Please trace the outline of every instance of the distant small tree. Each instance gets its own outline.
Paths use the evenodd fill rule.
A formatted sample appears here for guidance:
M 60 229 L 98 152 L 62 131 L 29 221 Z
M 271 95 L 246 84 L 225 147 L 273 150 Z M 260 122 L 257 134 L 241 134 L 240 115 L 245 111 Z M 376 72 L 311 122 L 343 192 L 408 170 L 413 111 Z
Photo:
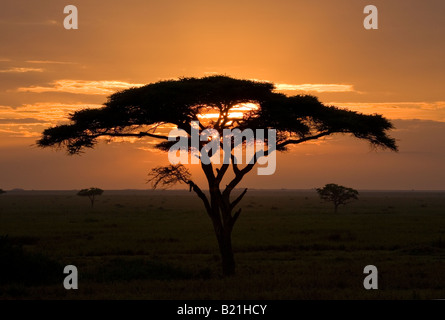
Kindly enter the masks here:
M 77 195 L 80 196 L 85 196 L 89 198 L 91 202 L 91 207 L 94 207 L 95 197 L 98 196 L 102 195 L 104 191 L 101 189 L 92 187 L 88 189 L 83 189 L 78 192 Z
M 5 193 L 7 192 L 2 189 L 0 189 L 0 195 Z
M 334 203 L 334 212 L 337 213 L 339 205 L 345 205 L 349 203 L 353 200 L 357 200 L 359 194 L 357 190 L 339 185 L 331 183 L 332 184 L 327 184 L 322 188 L 316 188 L 316 190 L 322 200 L 328 201 Z

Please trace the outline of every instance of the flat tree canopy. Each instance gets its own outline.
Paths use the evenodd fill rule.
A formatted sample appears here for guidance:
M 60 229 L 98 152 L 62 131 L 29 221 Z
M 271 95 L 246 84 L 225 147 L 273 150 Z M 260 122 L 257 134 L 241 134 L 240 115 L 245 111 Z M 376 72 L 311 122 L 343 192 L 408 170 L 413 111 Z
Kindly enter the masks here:
M 83 109 L 70 115 L 71 123 L 54 127 L 44 130 L 42 138 L 36 143 L 41 147 L 64 146 L 70 154 L 77 154 L 85 148 L 93 148 L 100 136 L 117 137 L 153 137 L 167 140 L 168 136 L 164 136 L 154 133 L 159 125 L 170 123 L 190 133 L 190 121 L 199 121 L 198 114 L 216 111 L 222 116 L 207 124 L 206 128 L 212 128 L 220 131 L 221 137 L 223 128 L 276 129 L 278 138 L 277 150 L 282 150 L 288 145 L 316 139 L 336 133 L 347 133 L 370 142 L 374 146 L 397 150 L 395 140 L 387 135 L 387 131 L 393 128 L 392 124 L 379 114 L 368 115 L 324 105 L 315 97 L 307 95 L 288 96 L 275 92 L 273 83 L 235 79 L 225 76 L 210 76 L 202 78 L 182 78 L 178 80 L 161 81 L 141 87 L 124 90 L 111 95 L 101 109 Z M 234 120 L 229 119 L 228 113 L 240 103 L 256 103 L 260 108 L 244 114 L 242 118 Z
M 102 195 L 103 192 L 105 192 L 101 189 L 93 187 L 90 188 L 86 189 L 84 189 L 80 190 L 77 194 L 79 196 L 91 196 Z
M 78 196 L 87 197 L 90 199 L 92 208 L 94 205 L 96 195 L 97 196 L 98 196 L 102 195 L 104 191 L 103 190 L 99 188 L 92 187 L 90 188 L 80 190 L 77 194 Z
M 220 75 L 199 78 L 185 78 L 157 82 L 140 87 L 124 90 L 111 95 L 102 108 L 79 110 L 70 115 L 70 123 L 46 129 L 37 144 L 41 147 L 61 147 L 66 149 L 69 154 L 77 154 L 88 148 L 93 148 L 101 137 L 148 137 L 163 140 L 156 147 L 166 151 L 174 142 L 168 140 L 168 136 L 157 130 L 160 126 L 168 124 L 183 130 L 187 133 L 189 140 L 192 135 L 192 121 L 199 121 L 200 130 L 215 129 L 223 138 L 225 129 L 276 129 L 276 144 L 263 154 L 285 150 L 291 145 L 317 139 L 337 133 L 346 134 L 369 142 L 371 146 L 397 150 L 395 140 L 388 135 L 388 131 L 393 128 L 392 123 L 380 115 L 368 115 L 324 105 L 315 96 L 303 95 L 289 96 L 276 92 L 274 83 L 237 79 Z M 179 164 L 153 169 L 151 178 L 155 185 L 170 185 L 174 183 L 187 183 L 203 202 L 205 209 L 213 224 L 222 259 L 223 275 L 231 275 L 236 271 L 231 242 L 231 235 L 233 227 L 241 212 L 237 206 L 245 194 L 247 189 L 231 200 L 231 193 L 256 164 L 259 158 L 258 153 L 243 167 L 233 161 L 234 155 L 230 154 L 232 161 L 219 166 L 201 161 L 200 165 L 207 179 L 209 191 L 206 195 L 192 179 L 186 168 Z M 233 172 L 228 183 L 221 187 L 221 182 L 230 167 Z M 239 111 L 242 104 L 254 106 L 243 110 L 242 115 L 236 116 L 234 111 Z M 200 141 L 199 151 L 211 141 Z M 215 114 L 215 117 L 202 117 L 203 114 Z M 262 141 L 266 144 L 268 137 L 263 137 Z M 235 150 L 233 142 L 230 151 Z
M 349 203 L 353 200 L 357 200 L 359 193 L 357 190 L 336 184 L 332 183 L 326 185 L 322 188 L 317 188 L 316 190 L 319 195 L 321 199 L 330 202 L 334 203 L 334 212 L 337 213 L 339 205 L 345 205 Z

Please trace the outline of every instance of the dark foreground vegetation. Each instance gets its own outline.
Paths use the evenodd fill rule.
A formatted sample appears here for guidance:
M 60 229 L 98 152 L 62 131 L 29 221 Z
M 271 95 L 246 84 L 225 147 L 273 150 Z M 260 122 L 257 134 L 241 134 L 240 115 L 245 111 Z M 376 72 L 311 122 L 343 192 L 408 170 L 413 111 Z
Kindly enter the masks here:
M 346 206 L 336 215 L 329 204 L 321 202 L 315 191 L 250 191 L 244 198 L 243 213 L 233 233 L 233 243 L 238 270 L 235 277 L 221 278 L 220 257 L 210 221 L 202 217 L 205 213 L 199 200 L 186 191 L 107 191 L 97 202 L 94 208 L 71 192 L 7 192 L 0 200 L 0 299 L 432 299 L 445 298 L 445 192 L 360 192 L 360 200 Z M 374 264 L 379 270 L 379 290 L 366 291 L 363 287 L 363 267 Z M 79 269 L 79 289 L 67 291 L 63 286 L 63 266 L 74 264 Z

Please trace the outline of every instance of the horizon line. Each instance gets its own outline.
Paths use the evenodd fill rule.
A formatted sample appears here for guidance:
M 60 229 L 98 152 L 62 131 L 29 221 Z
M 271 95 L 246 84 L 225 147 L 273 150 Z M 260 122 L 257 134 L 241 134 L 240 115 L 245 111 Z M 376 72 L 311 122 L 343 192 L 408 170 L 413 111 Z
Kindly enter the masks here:
M 361 189 L 357 188 L 356 190 L 363 192 L 445 192 L 445 189 L 365 189 Z M 5 193 L 34 192 L 69 192 L 78 191 L 82 189 L 30 189 L 15 188 L 11 189 L 4 189 Z M 102 189 L 105 191 L 109 191 L 113 192 L 120 191 L 138 191 L 145 192 L 149 191 L 156 192 L 161 192 L 184 191 L 189 192 L 189 188 L 179 189 L 154 189 L 150 188 L 144 189 L 132 188 L 114 189 Z M 236 188 L 233 190 L 241 190 L 248 189 L 248 191 L 315 191 L 315 188 L 250 188 Z M 210 191 L 207 189 L 203 189 L 203 191 Z

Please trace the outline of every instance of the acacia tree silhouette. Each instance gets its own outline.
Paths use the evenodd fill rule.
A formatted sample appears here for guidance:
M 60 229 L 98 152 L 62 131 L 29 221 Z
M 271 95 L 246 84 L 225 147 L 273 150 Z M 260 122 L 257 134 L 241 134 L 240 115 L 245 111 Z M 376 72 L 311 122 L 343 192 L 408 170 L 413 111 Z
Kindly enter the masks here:
M 46 129 L 37 144 L 41 147 L 65 147 L 69 154 L 77 154 L 86 148 L 93 148 L 100 137 L 147 137 L 165 140 L 157 145 L 158 149 L 167 150 L 175 141 L 168 141 L 168 136 L 158 132 L 159 125 L 171 124 L 187 132 L 190 140 L 192 128 L 191 122 L 201 120 L 200 129 L 215 129 L 222 138 L 224 129 L 276 129 L 276 147 L 272 150 L 265 150 L 264 156 L 275 150 L 280 151 L 286 150 L 289 145 L 297 144 L 331 135 L 336 133 L 349 134 L 357 138 L 369 141 L 373 146 L 397 150 L 395 140 L 387 135 L 387 131 L 393 128 L 392 124 L 380 115 L 368 115 L 324 105 L 315 97 L 307 95 L 288 96 L 274 91 L 275 87 L 272 83 L 238 79 L 220 75 L 200 78 L 181 78 L 177 80 L 160 81 L 137 88 L 132 88 L 112 94 L 101 109 L 83 109 L 70 115 L 71 123 Z M 235 274 L 235 262 L 232 247 L 231 236 L 234 225 L 241 213 L 241 208 L 235 209 L 246 193 L 246 189 L 232 199 L 232 192 L 257 163 L 261 155 L 257 154 L 243 167 L 235 163 L 233 153 L 231 153 L 231 163 L 224 163 L 218 166 L 199 162 L 208 182 L 208 193 L 203 191 L 192 179 L 186 168 L 181 165 L 155 168 L 151 175 L 151 181 L 156 185 L 170 185 L 174 183 L 187 183 L 202 201 L 206 211 L 212 222 L 221 254 L 223 275 L 227 276 Z M 236 119 L 231 113 L 244 103 L 253 103 L 257 106 Z M 202 117 L 202 113 L 217 113 L 214 119 Z M 210 141 L 200 141 L 199 150 L 206 145 Z M 220 186 L 224 177 L 229 180 L 225 187 Z M 225 176 L 231 166 L 233 173 Z M 232 141 L 231 152 L 236 147 Z
M 359 192 L 354 189 L 331 183 L 326 185 L 322 188 L 316 188 L 316 190 L 322 200 L 328 201 L 333 203 L 334 207 L 334 213 L 338 213 L 338 207 L 341 205 L 345 205 L 349 203 L 353 200 L 358 200 Z
M 98 196 L 102 195 L 104 191 L 103 190 L 99 188 L 91 187 L 92 188 L 84 189 L 80 190 L 77 194 L 78 196 L 87 197 L 89 198 L 91 205 L 92 209 L 94 207 L 95 199 L 96 201 L 96 196 Z

